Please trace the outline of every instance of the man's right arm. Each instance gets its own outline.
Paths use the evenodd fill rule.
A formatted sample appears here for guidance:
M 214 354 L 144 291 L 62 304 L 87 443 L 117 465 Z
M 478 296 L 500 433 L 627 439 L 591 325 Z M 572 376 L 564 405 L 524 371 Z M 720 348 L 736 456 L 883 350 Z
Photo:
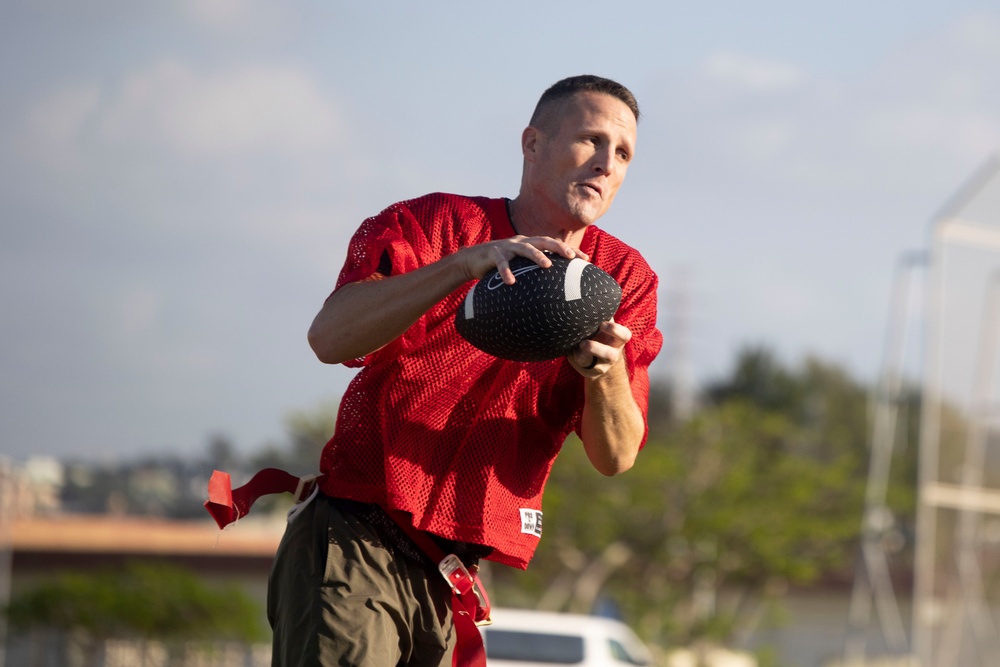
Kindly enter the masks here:
M 546 267 L 551 263 L 540 251 L 547 250 L 561 254 L 569 258 L 586 255 L 564 243 L 547 237 L 516 237 L 464 248 L 433 263 L 407 273 L 386 277 L 376 274 L 369 279 L 343 285 L 331 294 L 313 321 L 308 334 L 309 344 L 319 359 L 325 363 L 339 363 L 363 357 L 379 349 L 401 335 L 428 310 L 463 284 L 471 280 L 478 279 L 497 267 L 508 284 L 515 282 L 507 262 L 515 256 L 525 256 Z

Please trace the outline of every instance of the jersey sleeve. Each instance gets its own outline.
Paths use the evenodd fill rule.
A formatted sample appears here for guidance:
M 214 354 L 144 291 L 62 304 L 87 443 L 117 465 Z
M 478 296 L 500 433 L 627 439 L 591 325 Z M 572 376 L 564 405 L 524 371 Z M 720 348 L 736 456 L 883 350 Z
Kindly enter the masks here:
M 649 366 L 662 348 L 663 337 L 656 325 L 658 277 L 638 252 L 611 238 L 602 236 L 603 248 L 594 252 L 602 256 L 594 261 L 614 277 L 622 287 L 622 300 L 614 317 L 615 321 L 627 327 L 633 335 L 624 349 L 631 390 L 644 419 L 644 432 L 641 445 L 644 446 L 648 435 L 648 412 L 650 387 Z M 581 409 L 575 423 L 575 429 L 579 435 Z
M 650 386 L 649 367 L 662 348 L 663 337 L 656 325 L 658 277 L 646 266 L 639 274 L 628 278 L 627 282 L 635 281 L 634 288 L 627 291 L 623 290 L 623 300 L 615 317 L 616 321 L 629 328 L 632 333 L 632 337 L 625 347 L 626 361 L 633 395 L 643 414 L 645 427 L 642 443 L 644 447 L 648 432 L 648 411 Z
M 347 256 L 338 278 L 335 290 L 349 283 L 367 280 L 378 274 L 384 277 L 402 274 L 417 268 L 420 263 L 413 239 L 423 238 L 418 221 L 406 203 L 397 203 L 387 208 L 377 215 L 365 220 L 352 237 L 348 246 Z M 367 365 L 374 356 L 385 350 L 392 351 L 405 341 L 398 339 L 377 352 L 343 363 L 349 367 L 359 367 Z
M 500 199 L 473 198 L 445 193 L 433 193 L 395 204 L 363 222 L 350 241 L 345 262 L 339 275 L 336 290 L 349 283 L 380 277 L 400 275 L 433 263 L 462 248 L 491 240 L 493 236 L 508 236 L 514 232 L 507 221 L 505 203 Z M 449 296 L 432 308 L 400 336 L 381 349 L 361 358 L 345 362 L 350 367 L 364 366 L 381 357 L 393 358 L 416 351 L 432 337 L 441 335 L 451 324 L 451 315 L 456 305 Z
M 416 253 L 410 240 L 417 222 L 412 214 L 404 204 L 394 204 L 377 215 L 365 220 L 352 237 L 349 244 L 346 259 L 339 275 L 336 287 L 339 288 L 346 284 L 367 279 L 377 272 L 385 274 L 387 261 L 392 274 L 400 274 L 417 267 Z

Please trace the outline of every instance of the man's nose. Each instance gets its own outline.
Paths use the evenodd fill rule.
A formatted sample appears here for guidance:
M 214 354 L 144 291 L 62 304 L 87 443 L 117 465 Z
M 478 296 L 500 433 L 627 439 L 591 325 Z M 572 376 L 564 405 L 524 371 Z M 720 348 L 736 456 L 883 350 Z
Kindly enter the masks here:
M 596 173 L 605 174 L 611 174 L 613 171 L 615 166 L 613 156 L 613 152 L 609 150 L 601 150 L 596 153 L 593 159 L 592 164 L 593 169 Z

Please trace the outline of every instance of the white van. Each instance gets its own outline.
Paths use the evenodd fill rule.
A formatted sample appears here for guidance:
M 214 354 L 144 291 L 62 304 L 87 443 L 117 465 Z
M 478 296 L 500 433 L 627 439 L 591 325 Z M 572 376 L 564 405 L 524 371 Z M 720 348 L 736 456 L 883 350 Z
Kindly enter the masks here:
M 619 621 L 604 617 L 500 608 L 494 608 L 491 614 L 493 624 L 482 627 L 489 667 L 550 667 L 554 665 L 577 665 L 587 667 L 621 667 L 625 665 L 652 666 L 652 656 L 649 650 L 627 625 Z

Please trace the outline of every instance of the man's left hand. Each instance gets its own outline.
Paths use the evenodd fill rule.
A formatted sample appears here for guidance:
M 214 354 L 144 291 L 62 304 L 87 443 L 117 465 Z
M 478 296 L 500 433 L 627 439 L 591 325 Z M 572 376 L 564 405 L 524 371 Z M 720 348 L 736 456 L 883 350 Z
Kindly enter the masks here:
M 602 323 L 598 331 L 592 337 L 581 342 L 577 349 L 568 355 L 569 362 L 582 376 L 589 378 L 596 378 L 605 374 L 621 360 L 624 346 L 630 339 L 632 335 L 631 331 L 623 325 L 617 323 L 612 320 Z

